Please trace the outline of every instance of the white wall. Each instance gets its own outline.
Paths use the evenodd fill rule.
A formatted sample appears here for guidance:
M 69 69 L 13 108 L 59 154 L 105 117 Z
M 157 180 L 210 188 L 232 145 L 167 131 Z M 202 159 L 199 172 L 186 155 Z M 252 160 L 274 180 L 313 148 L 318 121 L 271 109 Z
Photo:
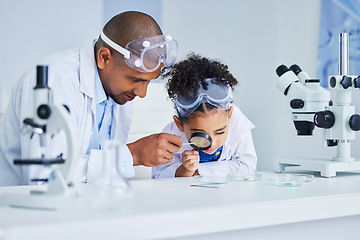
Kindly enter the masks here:
M 276 87 L 277 76 L 275 70 L 281 64 L 291 65 L 296 63 L 311 76 L 316 77 L 318 36 L 320 17 L 321 0 L 221 0 L 184 0 L 180 1 L 163 1 L 163 24 L 164 32 L 169 32 L 179 41 L 180 59 L 183 59 L 188 52 L 193 51 L 207 57 L 221 59 L 240 82 L 234 95 L 234 101 L 257 127 L 253 131 L 255 145 L 259 159 L 258 170 L 273 170 L 273 158 L 300 156 L 300 157 L 325 156 L 333 157 L 336 153 L 336 149 L 330 149 L 323 147 L 322 133 L 321 129 L 316 129 L 313 137 L 298 137 L 292 122 L 288 103 L 285 98 Z M 353 147 L 353 155 L 359 156 L 360 152 Z
M 0 43 L 2 56 L 0 59 L 0 113 L 5 109 L 5 104 L 10 96 L 9 89 L 14 81 L 18 79 L 24 71 L 31 67 L 44 57 L 52 52 L 80 46 L 91 39 L 97 36 L 102 28 L 103 10 L 103 0 L 63 0 L 59 1 L 37 0 L 25 1 L 27 0 L 0 0 L 0 30 L 1 34 Z

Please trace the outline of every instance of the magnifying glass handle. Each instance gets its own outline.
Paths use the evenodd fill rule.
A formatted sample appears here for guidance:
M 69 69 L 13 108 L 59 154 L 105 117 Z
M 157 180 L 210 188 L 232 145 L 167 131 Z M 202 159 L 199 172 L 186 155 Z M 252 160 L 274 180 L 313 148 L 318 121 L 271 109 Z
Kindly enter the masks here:
M 188 143 L 183 143 L 183 146 L 189 145 L 194 148 L 194 147 L 197 148 L 195 147 L 199 148 L 200 147 L 200 143 L 194 143 L 186 142 Z M 195 150 L 197 150 L 196 148 Z
M 183 146 L 188 145 L 196 145 L 193 143 L 186 142 L 188 143 L 183 143 Z
M 200 147 L 196 144 L 198 143 L 194 143 L 186 142 L 188 143 L 183 143 L 183 146 L 189 145 L 193 147 L 195 146 L 196 147 Z

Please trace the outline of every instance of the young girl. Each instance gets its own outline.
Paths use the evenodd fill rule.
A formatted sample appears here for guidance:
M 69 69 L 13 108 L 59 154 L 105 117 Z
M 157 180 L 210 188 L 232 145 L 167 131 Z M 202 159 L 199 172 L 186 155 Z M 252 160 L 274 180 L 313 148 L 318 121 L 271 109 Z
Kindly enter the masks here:
M 207 133 L 212 138 L 212 143 L 209 149 L 201 151 L 194 151 L 190 145 L 184 145 L 178 153 L 174 154 L 174 160 L 170 163 L 152 168 L 152 178 L 179 177 L 187 177 L 197 175 L 246 175 L 251 174 L 255 171 L 257 160 L 252 137 L 251 130 L 254 126 L 236 106 L 231 104 L 232 100 L 232 91 L 237 83 L 237 81 L 228 70 L 228 67 L 220 62 L 205 58 L 191 53 L 186 60 L 174 65 L 170 68 L 164 69 L 162 73 L 163 77 L 168 78 L 167 88 L 169 96 L 173 102 L 177 115 L 173 116 L 173 121 L 164 128 L 163 132 L 179 135 L 183 138 L 183 142 L 187 143 L 191 134 L 195 132 Z

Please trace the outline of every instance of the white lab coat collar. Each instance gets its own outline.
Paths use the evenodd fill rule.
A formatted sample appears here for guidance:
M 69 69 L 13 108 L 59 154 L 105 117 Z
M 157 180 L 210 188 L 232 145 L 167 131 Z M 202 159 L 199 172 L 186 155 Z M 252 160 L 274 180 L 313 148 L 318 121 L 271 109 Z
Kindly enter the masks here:
M 94 117 L 96 113 L 96 101 L 94 101 L 95 97 L 95 86 L 94 84 L 90 84 L 84 81 L 94 80 L 95 82 L 96 66 L 94 48 L 94 41 L 96 40 L 91 40 L 93 41 L 90 41 L 82 47 L 80 49 L 80 91 L 90 98 L 92 99 L 91 108 Z M 86 66 L 88 67 L 83 67 Z

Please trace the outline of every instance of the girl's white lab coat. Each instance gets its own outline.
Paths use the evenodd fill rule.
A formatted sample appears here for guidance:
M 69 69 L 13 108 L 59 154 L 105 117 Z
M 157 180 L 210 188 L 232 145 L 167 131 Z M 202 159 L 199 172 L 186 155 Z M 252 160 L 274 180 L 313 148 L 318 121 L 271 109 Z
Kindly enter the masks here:
M 96 66 L 94 52 L 94 40 L 79 49 L 62 52 L 53 55 L 43 62 L 49 66 L 49 87 L 53 90 L 54 96 L 54 102 L 67 105 L 70 109 L 71 116 L 75 123 L 78 131 L 80 151 L 77 169 L 74 181 L 86 181 L 91 170 L 94 175 L 94 169 L 99 169 L 99 159 L 94 159 L 89 162 L 89 157 L 86 153 L 94 128 L 96 112 L 95 89 L 95 82 Z M 29 184 L 31 179 L 36 178 L 47 178 L 49 170 L 41 166 L 14 166 L 13 159 L 38 158 L 41 156 L 38 136 L 34 135 L 32 139 L 20 133 L 24 118 L 33 118 L 33 91 L 36 81 L 36 72 L 35 67 L 32 70 L 24 74 L 22 78 L 14 84 L 10 103 L 5 113 L 0 120 L 0 185 L 10 185 Z M 113 124 L 111 130 L 111 139 L 115 138 L 120 140 L 123 145 L 126 142 L 132 119 L 133 104 L 130 102 L 124 105 L 115 105 L 113 111 Z M 58 134 L 51 140 L 49 136 L 47 155 L 55 157 L 61 153 L 66 153 L 66 144 L 64 135 Z M 122 147 L 127 160 L 122 162 L 122 169 L 127 176 L 134 176 L 133 162 L 129 151 L 125 145 Z
M 253 142 L 251 131 L 254 126 L 239 109 L 238 107 L 234 106 L 233 114 L 230 120 L 228 140 L 226 140 L 220 157 L 217 161 L 204 163 L 199 163 L 198 168 L 199 175 L 228 175 L 251 174 L 256 170 L 257 158 Z M 167 164 L 152 168 L 152 178 L 159 178 L 174 177 L 177 169 L 182 163 L 181 159 L 183 151 L 192 149 L 189 145 L 185 145 L 179 152 L 174 154 L 174 160 Z M 164 128 L 163 132 L 169 133 L 181 136 L 183 138 L 183 142 L 188 142 L 188 141 L 184 132 L 180 132 L 175 123 L 170 123 Z

